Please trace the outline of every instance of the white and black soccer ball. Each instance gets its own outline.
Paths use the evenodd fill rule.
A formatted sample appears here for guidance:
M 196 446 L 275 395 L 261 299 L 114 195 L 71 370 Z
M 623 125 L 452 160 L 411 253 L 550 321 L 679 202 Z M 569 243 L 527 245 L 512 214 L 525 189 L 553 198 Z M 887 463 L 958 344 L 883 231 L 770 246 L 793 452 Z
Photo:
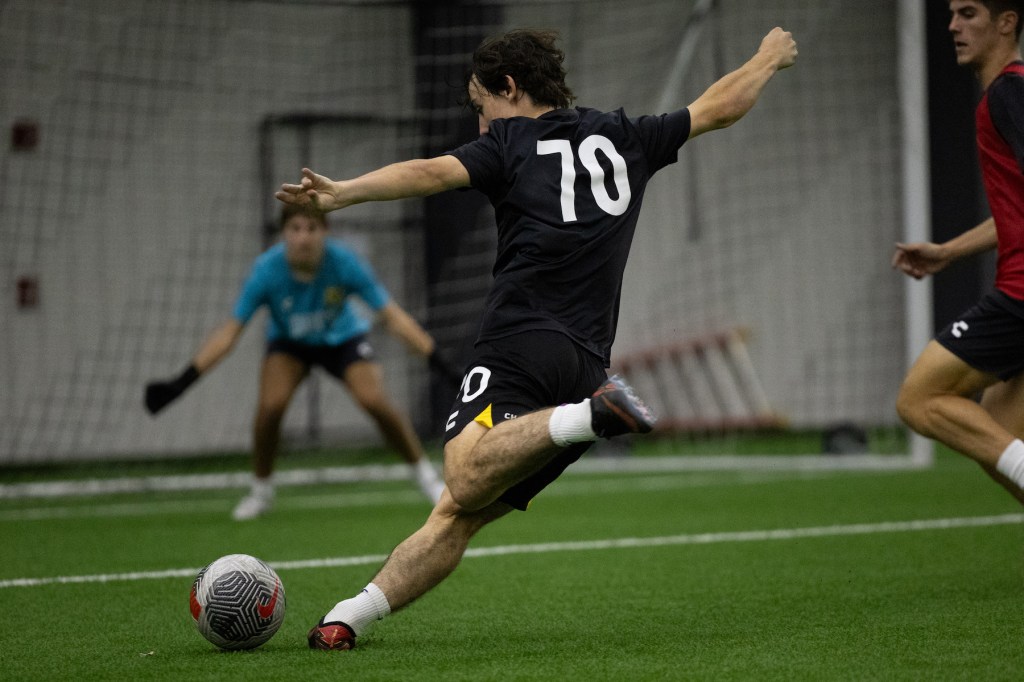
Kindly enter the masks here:
M 268 641 L 283 623 L 286 607 L 284 587 L 278 575 L 267 563 L 246 554 L 232 554 L 217 559 L 201 570 L 193 582 L 190 597 L 190 610 L 198 630 L 205 638 L 218 647 L 229 650 L 254 648 Z

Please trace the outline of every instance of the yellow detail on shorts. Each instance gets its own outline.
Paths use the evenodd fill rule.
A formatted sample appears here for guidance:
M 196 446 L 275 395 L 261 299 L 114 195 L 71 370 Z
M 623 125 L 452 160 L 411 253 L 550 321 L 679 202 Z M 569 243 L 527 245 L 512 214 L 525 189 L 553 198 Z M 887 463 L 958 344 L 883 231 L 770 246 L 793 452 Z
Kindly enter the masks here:
M 490 403 L 480 414 L 475 417 L 473 421 L 482 425 L 489 429 L 494 427 L 492 416 L 492 406 Z

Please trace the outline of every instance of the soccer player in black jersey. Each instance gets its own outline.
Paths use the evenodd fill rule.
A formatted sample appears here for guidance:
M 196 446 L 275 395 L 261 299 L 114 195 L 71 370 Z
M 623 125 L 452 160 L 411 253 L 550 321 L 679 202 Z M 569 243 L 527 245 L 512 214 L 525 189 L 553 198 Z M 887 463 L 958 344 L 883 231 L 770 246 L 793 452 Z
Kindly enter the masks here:
M 1024 23 L 1024 0 L 950 0 L 950 27 L 958 63 L 973 69 L 984 92 L 976 110 L 976 136 L 984 184 L 992 217 L 943 244 L 927 242 L 898 245 L 892 261 L 895 268 L 918 279 L 939 272 L 956 260 L 995 248 L 998 254 L 995 288 L 931 340 L 908 372 L 897 400 L 897 410 L 905 422 L 918 433 L 933 438 L 970 457 L 1019 501 L 1024 504 L 1024 356 L 1024 64 L 1019 43 Z M 983 391 L 980 403 L 974 400 Z
M 756 54 L 746 64 L 716 82 L 688 107 L 665 115 L 631 117 L 621 110 L 606 112 L 570 107 L 574 96 L 564 82 L 563 56 L 553 32 L 520 30 L 484 42 L 474 53 L 467 99 L 479 118 L 480 138 L 442 156 L 392 164 L 352 180 L 334 181 L 303 168 L 300 184 L 285 184 L 275 196 L 286 203 L 311 203 L 325 212 L 359 203 L 425 195 L 470 186 L 484 192 L 495 206 L 498 234 L 498 251 L 476 350 L 446 425 L 445 474 L 447 488 L 422 528 L 398 545 L 370 584 L 361 593 L 336 605 L 308 635 L 311 648 L 349 649 L 366 626 L 427 592 L 454 571 L 475 532 L 514 509 L 522 509 L 597 438 L 650 430 L 654 417 L 621 379 L 605 376 L 616 324 L 623 273 L 646 184 L 654 172 L 676 160 L 678 150 L 689 138 L 731 125 L 749 111 L 774 73 L 795 63 L 797 47 L 790 33 L 776 27 L 764 37 Z

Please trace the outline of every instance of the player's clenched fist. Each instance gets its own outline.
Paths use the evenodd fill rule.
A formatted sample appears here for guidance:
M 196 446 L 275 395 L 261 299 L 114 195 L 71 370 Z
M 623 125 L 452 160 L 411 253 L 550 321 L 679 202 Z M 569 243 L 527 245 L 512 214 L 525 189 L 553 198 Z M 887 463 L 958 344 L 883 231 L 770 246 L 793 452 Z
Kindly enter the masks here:
M 760 51 L 774 55 L 778 69 L 783 69 L 793 65 L 798 54 L 797 45 L 790 32 L 786 31 L 779 27 L 775 27 L 763 39 L 760 47 Z

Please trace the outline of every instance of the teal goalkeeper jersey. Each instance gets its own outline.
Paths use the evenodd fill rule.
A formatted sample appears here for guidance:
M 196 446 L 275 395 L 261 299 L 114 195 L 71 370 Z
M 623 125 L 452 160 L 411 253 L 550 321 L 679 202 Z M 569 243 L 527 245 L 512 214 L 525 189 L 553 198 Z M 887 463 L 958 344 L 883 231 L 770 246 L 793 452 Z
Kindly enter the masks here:
M 279 242 L 257 258 L 234 308 L 234 315 L 244 326 L 261 306 L 267 305 L 270 316 L 267 332 L 268 341 L 285 339 L 310 345 L 338 345 L 369 330 L 371 323 L 358 313 L 348 298 L 353 295 L 359 296 L 374 312 L 383 308 L 390 300 L 388 292 L 377 280 L 370 266 L 354 252 L 335 240 L 327 240 L 323 262 L 313 281 L 303 282 L 295 278 L 286 260 L 285 245 Z

